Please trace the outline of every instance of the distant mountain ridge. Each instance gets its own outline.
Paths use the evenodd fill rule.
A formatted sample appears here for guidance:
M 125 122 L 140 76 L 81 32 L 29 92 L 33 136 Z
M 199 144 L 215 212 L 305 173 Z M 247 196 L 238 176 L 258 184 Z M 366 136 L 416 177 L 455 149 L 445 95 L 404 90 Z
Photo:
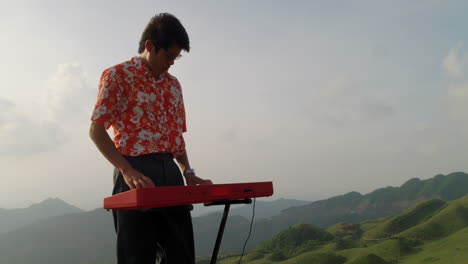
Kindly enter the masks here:
M 293 207 L 283 210 L 278 214 L 269 218 L 256 219 L 253 226 L 252 235 L 247 246 L 248 250 L 271 238 L 277 233 L 290 227 L 301 223 L 324 227 L 341 222 L 350 222 L 357 223 L 370 219 L 396 216 L 416 203 L 433 198 L 446 199 L 459 198 L 468 192 L 468 174 L 460 172 L 445 176 L 439 175 L 427 180 L 411 179 L 401 186 L 381 188 L 365 195 L 354 192 L 324 200 Z M 61 264 L 66 259 L 68 264 L 89 263 L 94 264 L 114 261 L 115 243 L 115 233 L 113 229 L 111 213 L 101 209 L 88 212 L 57 216 L 42 220 L 6 234 L 0 234 L 0 263 L 22 264 L 36 263 Z M 220 212 L 193 218 L 197 256 L 206 256 L 211 254 L 221 218 Z M 230 213 L 220 251 L 221 254 L 241 251 L 249 230 L 250 217 L 236 216 Z M 383 233 L 393 230 L 410 232 L 408 228 L 420 223 L 430 216 L 433 209 L 439 205 L 435 202 L 415 211 L 414 215 L 409 214 L 398 220 L 381 227 Z M 462 223 L 465 209 L 453 205 L 447 214 L 457 215 L 456 220 Z M 369 227 L 381 224 L 380 220 L 360 225 Z M 398 225 L 398 221 L 410 221 L 408 225 Z M 381 238 L 376 234 L 368 233 L 369 238 Z M 344 231 L 352 233 L 354 226 L 352 225 Z M 364 259 L 373 260 L 375 256 L 365 256 Z M 453 231 L 443 229 L 443 234 L 448 234 Z M 327 255 L 332 260 L 337 256 Z
M 411 206 L 426 199 L 437 198 L 448 201 L 460 198 L 468 193 L 468 174 L 461 172 L 455 172 L 446 176 L 439 174 L 432 178 L 425 180 L 421 180 L 417 178 L 412 178 L 399 187 L 388 187 L 378 189 L 368 194 L 364 195 L 357 192 L 351 192 L 344 195 L 333 197 L 329 199 L 313 202 L 307 205 L 294 207 L 284 210 L 281 214 L 277 215 L 272 218 L 272 224 L 277 230 L 281 230 L 297 223 L 297 219 L 304 223 L 310 223 L 322 227 L 326 227 L 339 222 L 358 222 L 366 220 L 396 215 Z
M 298 224 L 280 232 L 245 255 L 243 263 L 247 264 L 268 263 L 295 264 L 321 263 L 330 264 L 389 264 L 393 263 L 406 264 L 432 263 L 436 264 L 455 263 L 468 263 L 468 195 L 448 202 L 440 199 L 431 199 L 419 203 L 400 214 L 391 218 L 355 223 L 340 223 L 324 230 L 309 224 Z M 220 264 L 228 264 L 237 263 L 239 256 L 232 256 L 218 259 Z M 208 263 L 209 259 L 200 259 L 199 264 Z
M 93 211 L 78 213 L 66 214 L 39 220 L 22 228 L 0 235 L 0 263 L 17 264 L 41 263 L 54 264 L 72 263 L 93 264 L 104 262 L 115 263 L 115 234 L 112 219 L 112 214 L 103 209 L 98 209 Z
M 111 212 L 101 209 L 96 209 L 91 211 L 65 214 L 35 221 L 23 227 L 4 234 L 0 234 L 0 263 L 32 263 L 76 263 L 98 263 L 102 262 L 115 263 L 115 234 Z M 237 251 L 240 241 L 244 241 L 247 236 L 252 210 L 252 204 L 234 209 L 230 212 L 225 231 L 222 246 L 222 252 Z M 206 214 L 199 217 L 193 217 L 194 230 L 198 254 L 209 255 L 213 248 L 222 215 L 219 211 Z M 278 213 L 289 204 L 303 204 L 308 202 L 290 199 L 280 199 L 273 201 L 256 201 L 256 219 L 266 219 L 274 212 Z M 239 215 L 245 213 L 247 218 Z M 216 206 L 221 210 L 224 206 Z M 79 255 L 75 249 L 80 249 Z M 24 255 L 23 251 L 29 253 Z
M 364 195 L 357 192 L 353 192 L 323 200 L 312 202 L 306 205 L 292 207 L 284 210 L 279 214 L 267 219 L 259 219 L 253 226 L 253 234 L 246 249 L 251 249 L 256 245 L 270 238 L 275 234 L 294 225 L 303 223 L 318 226 L 323 228 L 342 222 L 358 223 L 367 220 L 397 215 L 413 205 L 428 199 L 437 198 L 445 200 L 453 200 L 468 194 L 468 174 L 461 172 L 456 172 L 445 176 L 440 174 L 426 180 L 412 178 L 399 187 L 387 187 L 378 189 L 368 194 Z M 231 223 L 230 229 L 238 230 L 233 237 L 246 237 L 248 229 L 246 227 L 248 220 Z M 238 251 L 242 250 L 240 243 L 231 239 L 228 234 L 223 241 L 225 253 Z M 214 224 L 201 226 L 196 232 L 203 234 L 211 234 L 217 228 L 217 222 L 207 219 L 206 221 Z M 203 255 L 209 254 L 209 248 L 204 245 L 210 245 L 214 239 L 204 236 L 199 251 Z
M 0 209 L 0 234 L 3 233 L 9 232 L 32 223 L 37 220 L 56 216 L 66 214 L 72 213 L 76 213 L 85 212 L 79 208 L 69 204 L 58 198 L 49 198 L 37 203 L 32 205 L 26 208 L 8 209 Z
M 269 218 L 280 213 L 284 210 L 291 207 L 305 205 L 311 203 L 310 201 L 306 201 L 291 199 L 282 198 L 272 201 L 256 201 L 256 205 L 255 216 L 256 219 L 265 218 Z M 252 215 L 252 204 L 239 206 L 233 205 L 229 211 L 229 215 L 233 216 L 238 215 L 250 219 Z M 219 213 L 224 210 L 224 206 L 216 206 L 213 209 L 207 210 L 209 207 L 203 208 L 203 205 L 195 205 L 195 210 L 199 210 L 202 212 L 192 212 L 192 217 L 205 216 L 214 213 Z

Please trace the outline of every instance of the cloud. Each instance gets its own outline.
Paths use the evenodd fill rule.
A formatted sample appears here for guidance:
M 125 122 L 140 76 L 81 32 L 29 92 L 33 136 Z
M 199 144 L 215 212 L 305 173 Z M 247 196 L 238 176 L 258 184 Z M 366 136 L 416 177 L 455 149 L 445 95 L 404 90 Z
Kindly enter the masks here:
M 343 125 L 350 122 L 374 122 L 391 116 L 396 112 L 395 108 L 376 92 L 378 89 L 372 89 L 365 84 L 356 80 L 352 76 L 342 75 L 338 75 L 322 83 L 317 89 L 311 90 L 309 95 L 310 101 L 306 104 L 307 114 L 312 113 L 318 120 L 335 125 Z
M 448 102 L 450 110 L 452 117 L 458 120 L 468 121 L 468 83 L 466 80 L 465 82 L 459 83 L 449 86 L 447 94 L 448 98 Z
M 463 51 L 463 43 L 458 43 L 450 50 L 448 54 L 443 60 L 442 65 L 444 70 L 449 76 L 454 77 L 463 77 L 466 69 L 466 67 L 468 64 L 468 54 Z
M 366 117 L 367 119 L 376 120 L 392 116 L 396 111 L 394 107 L 388 103 L 381 99 L 375 98 L 363 98 L 360 105 L 361 107 L 362 115 Z
M 457 120 L 468 121 L 468 75 L 465 67 L 468 65 L 468 53 L 465 51 L 462 43 L 458 43 L 450 50 L 448 54 L 443 60 L 442 65 L 445 72 L 449 74 L 450 78 L 447 90 L 447 100 L 452 118 Z
M 438 150 L 439 148 L 437 144 L 435 143 L 422 143 L 418 145 L 416 149 L 419 153 L 426 155 L 430 155 L 435 154 Z
M 55 122 L 76 124 L 85 122 L 89 119 L 92 109 L 93 102 L 95 99 L 97 91 L 96 89 L 91 89 L 88 83 L 86 74 L 81 65 L 74 63 L 66 63 L 58 66 L 57 70 L 51 77 L 48 82 L 46 91 L 42 103 L 46 114 L 45 119 Z
M 79 126 L 87 125 L 92 109 L 93 102 L 97 93 L 97 89 L 91 89 L 87 82 L 87 77 L 85 72 L 79 64 L 75 63 L 66 63 L 58 66 L 57 70 L 53 73 L 48 81 L 43 97 L 39 99 L 39 110 L 33 113 L 24 114 L 19 111 L 17 104 L 5 98 L 0 98 L 0 155 L 27 155 L 54 150 L 71 138 L 70 133 Z
M 55 123 L 44 121 L 38 121 L 30 119 L 25 115 L 18 112 L 14 103 L 6 99 L 0 97 L 0 156 L 25 155 L 42 152 L 54 149 L 64 142 L 64 136 L 61 131 Z
M 237 127 L 232 127 L 222 131 L 219 136 L 220 139 L 224 142 L 234 143 L 238 138 L 239 136 L 239 131 Z

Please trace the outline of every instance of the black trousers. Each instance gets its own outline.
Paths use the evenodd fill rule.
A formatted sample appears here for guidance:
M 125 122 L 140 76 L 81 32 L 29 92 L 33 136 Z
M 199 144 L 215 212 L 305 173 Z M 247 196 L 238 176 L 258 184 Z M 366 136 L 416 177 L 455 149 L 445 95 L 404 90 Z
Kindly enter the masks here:
M 191 206 L 183 206 L 138 210 L 113 210 L 114 224 L 117 235 L 117 256 L 118 264 L 154 264 L 158 262 L 170 264 L 195 264 L 194 242 L 191 216 L 190 211 L 193 207 Z M 167 186 L 184 185 L 183 177 L 171 154 L 164 154 L 156 153 L 132 157 L 124 156 L 131 165 L 146 176 L 151 178 L 156 186 Z M 129 190 L 119 170 L 115 168 L 114 173 L 114 183 L 112 195 Z

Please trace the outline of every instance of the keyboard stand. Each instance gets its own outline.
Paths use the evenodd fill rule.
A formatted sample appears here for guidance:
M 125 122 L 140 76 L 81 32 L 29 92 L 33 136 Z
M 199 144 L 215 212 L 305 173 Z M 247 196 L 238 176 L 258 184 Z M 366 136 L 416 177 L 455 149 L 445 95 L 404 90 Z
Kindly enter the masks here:
M 219 250 L 224 231 L 225 226 L 227 219 L 227 218 L 231 204 L 248 204 L 252 203 L 252 199 L 248 198 L 250 199 L 235 200 L 229 201 L 219 201 L 207 203 L 203 204 L 206 206 L 221 205 L 225 205 L 224 210 L 217 237 L 210 264 L 214 264 L 216 263 Z

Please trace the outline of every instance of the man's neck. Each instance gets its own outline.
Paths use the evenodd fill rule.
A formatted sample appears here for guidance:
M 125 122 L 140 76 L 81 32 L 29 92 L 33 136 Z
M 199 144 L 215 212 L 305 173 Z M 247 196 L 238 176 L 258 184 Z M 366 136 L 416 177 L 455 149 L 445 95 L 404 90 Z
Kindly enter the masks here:
M 141 59 L 143 63 L 153 75 L 157 78 L 161 75 L 161 72 L 156 71 L 152 69 L 151 65 L 149 63 L 148 57 L 149 55 L 145 50 L 140 56 Z

